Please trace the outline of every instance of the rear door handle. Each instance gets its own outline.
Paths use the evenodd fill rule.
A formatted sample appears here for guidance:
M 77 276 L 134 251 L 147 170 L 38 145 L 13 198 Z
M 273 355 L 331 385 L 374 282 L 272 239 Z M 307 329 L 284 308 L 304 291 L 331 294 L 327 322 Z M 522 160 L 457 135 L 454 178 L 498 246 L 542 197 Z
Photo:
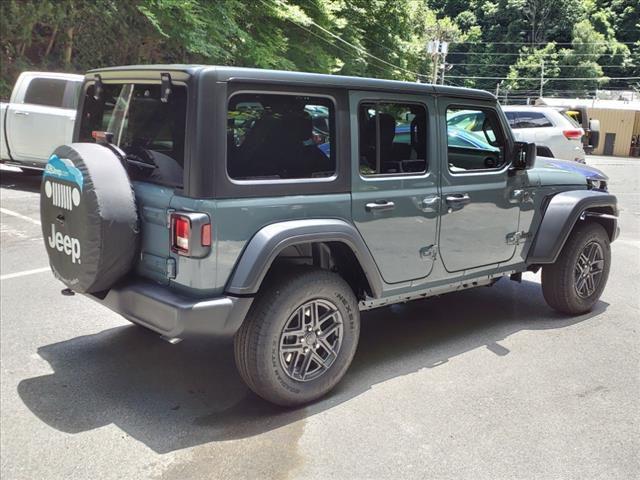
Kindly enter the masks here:
M 29 114 L 29 112 L 23 111 L 15 111 L 15 114 L 18 115 L 28 116 Z
M 391 201 L 379 201 L 377 202 L 370 202 L 365 205 L 365 209 L 368 211 L 387 211 L 395 209 L 395 203 Z
M 455 194 L 453 195 L 449 195 L 446 197 L 446 201 L 449 206 L 454 209 L 460 209 L 471 201 L 469 194 Z

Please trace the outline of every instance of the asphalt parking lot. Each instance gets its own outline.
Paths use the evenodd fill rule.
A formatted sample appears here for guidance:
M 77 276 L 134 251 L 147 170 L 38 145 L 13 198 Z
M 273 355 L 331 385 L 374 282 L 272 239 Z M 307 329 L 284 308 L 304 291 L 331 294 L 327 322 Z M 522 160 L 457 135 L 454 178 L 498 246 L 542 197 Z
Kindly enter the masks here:
M 339 387 L 326 399 L 300 410 L 274 408 L 250 392 L 236 373 L 230 344 L 191 340 L 172 345 L 82 297 L 61 297 L 62 285 L 49 273 L 39 225 L 39 179 L 4 169 L 1 174 L 0 454 L 2 479 L 132 479 L 259 478 L 358 479 L 363 478 L 504 479 L 640 479 L 640 159 L 590 157 L 589 162 L 611 176 L 610 190 L 619 197 L 621 236 L 613 245 L 613 262 L 608 287 L 593 313 L 570 319 L 552 312 L 544 303 L 537 275 L 526 275 L 521 285 L 504 279 L 491 288 L 482 288 L 365 313 L 360 343 L 353 366 Z

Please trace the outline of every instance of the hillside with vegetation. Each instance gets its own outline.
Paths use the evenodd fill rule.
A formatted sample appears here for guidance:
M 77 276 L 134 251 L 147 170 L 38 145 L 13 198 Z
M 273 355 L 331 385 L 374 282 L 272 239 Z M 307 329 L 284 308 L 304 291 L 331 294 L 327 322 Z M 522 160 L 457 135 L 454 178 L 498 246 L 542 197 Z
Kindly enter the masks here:
M 449 42 L 443 71 L 437 70 L 439 81 L 450 84 L 510 92 L 514 99 L 538 92 L 542 79 L 545 95 L 568 96 L 589 96 L 599 89 L 638 89 L 640 74 L 640 0 L 220 0 L 2 0 L 0 16 L 0 43 L 1 55 L 0 96 L 6 98 L 17 75 L 23 70 L 45 70 L 79 72 L 102 66 L 147 63 L 195 63 L 220 64 L 399 79 L 426 82 L 432 80 L 433 64 L 425 45 L 434 39 Z

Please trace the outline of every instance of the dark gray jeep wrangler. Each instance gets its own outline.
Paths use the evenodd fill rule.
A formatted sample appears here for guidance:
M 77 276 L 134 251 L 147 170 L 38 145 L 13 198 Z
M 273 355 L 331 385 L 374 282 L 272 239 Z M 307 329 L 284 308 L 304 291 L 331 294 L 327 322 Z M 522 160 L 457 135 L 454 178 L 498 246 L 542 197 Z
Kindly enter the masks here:
M 314 400 L 331 390 L 346 372 L 357 348 L 361 311 L 493 283 L 505 276 L 518 280 L 522 272 L 542 270 L 542 291 L 551 308 L 574 316 L 589 311 L 603 292 L 610 267 L 610 243 L 618 236 L 616 198 L 607 192 L 607 178 L 599 170 L 571 162 L 535 157 L 535 144 L 516 143 L 495 97 L 484 91 L 370 79 L 222 67 L 173 65 L 108 68 L 86 73 L 73 144 L 59 147 L 52 156 L 43 175 L 41 209 L 43 231 L 53 273 L 72 291 L 84 294 L 131 320 L 173 341 L 192 335 L 234 336 L 237 367 L 249 387 L 264 398 L 281 405 L 297 405 Z

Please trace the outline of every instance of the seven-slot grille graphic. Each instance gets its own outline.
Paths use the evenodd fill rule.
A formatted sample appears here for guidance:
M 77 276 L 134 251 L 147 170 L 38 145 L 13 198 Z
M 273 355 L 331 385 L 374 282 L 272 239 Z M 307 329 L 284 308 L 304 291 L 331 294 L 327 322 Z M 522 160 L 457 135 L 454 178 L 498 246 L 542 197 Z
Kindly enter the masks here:
M 71 211 L 73 209 L 72 192 L 72 187 L 67 185 L 60 184 L 52 181 L 53 193 L 53 204 L 58 207 Z

